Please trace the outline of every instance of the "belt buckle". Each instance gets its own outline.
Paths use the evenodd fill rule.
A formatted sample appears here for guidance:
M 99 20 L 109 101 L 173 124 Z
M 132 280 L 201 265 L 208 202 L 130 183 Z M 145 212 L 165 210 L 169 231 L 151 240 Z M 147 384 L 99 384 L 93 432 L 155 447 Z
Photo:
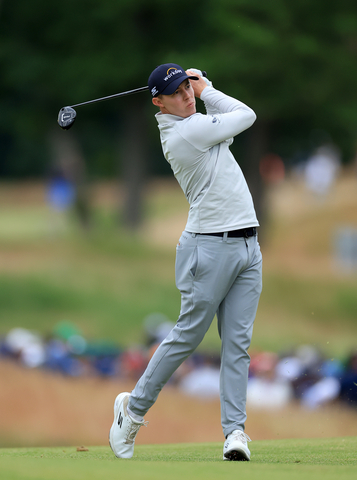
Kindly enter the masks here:
M 255 227 L 252 227 L 244 229 L 244 236 L 245 238 L 249 238 L 251 236 L 255 236 L 256 234 Z M 248 235 L 248 231 L 252 232 L 251 233 L 251 235 Z

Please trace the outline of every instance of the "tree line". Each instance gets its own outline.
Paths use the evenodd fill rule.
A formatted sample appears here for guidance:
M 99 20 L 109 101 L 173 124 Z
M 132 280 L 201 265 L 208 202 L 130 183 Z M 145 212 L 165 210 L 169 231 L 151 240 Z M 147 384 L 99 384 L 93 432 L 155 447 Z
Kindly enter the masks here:
M 357 98 L 355 91 L 357 72 L 357 11 L 354 0 L 301 0 L 294 2 L 287 0 L 272 0 L 266 3 L 259 0 L 193 0 L 187 4 L 161 0 L 64 0 L 57 2 L 42 0 L 3 0 L 0 4 L 0 151 L 0 174 L 2 178 L 24 178 L 44 175 L 55 157 L 60 155 L 62 142 L 82 156 L 87 174 L 100 177 L 117 175 L 129 179 L 139 189 L 148 173 L 168 173 L 159 145 L 157 128 L 152 116 L 155 112 L 147 92 L 90 106 L 78 107 L 76 125 L 68 132 L 61 131 L 56 123 L 57 114 L 61 107 L 146 85 L 149 74 L 159 63 L 176 62 L 187 68 L 193 67 L 206 70 L 215 87 L 243 101 L 254 109 L 258 117 L 257 123 L 235 142 L 235 154 L 258 196 L 261 185 L 257 173 L 257 166 L 262 155 L 271 152 L 279 154 L 287 164 L 304 155 L 327 139 L 340 146 L 344 163 L 351 161 L 355 154 L 357 135 Z

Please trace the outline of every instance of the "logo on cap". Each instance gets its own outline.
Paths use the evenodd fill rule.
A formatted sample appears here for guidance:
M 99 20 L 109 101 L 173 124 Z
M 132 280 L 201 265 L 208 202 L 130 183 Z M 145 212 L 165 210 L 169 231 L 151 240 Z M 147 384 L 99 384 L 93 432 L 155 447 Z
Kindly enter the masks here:
M 171 78 L 175 75 L 181 73 L 181 74 L 183 73 L 182 70 L 178 70 L 178 69 L 174 67 L 170 67 L 167 71 L 166 77 L 164 77 L 164 80 L 165 82 Z M 170 70 L 173 70 L 171 73 Z

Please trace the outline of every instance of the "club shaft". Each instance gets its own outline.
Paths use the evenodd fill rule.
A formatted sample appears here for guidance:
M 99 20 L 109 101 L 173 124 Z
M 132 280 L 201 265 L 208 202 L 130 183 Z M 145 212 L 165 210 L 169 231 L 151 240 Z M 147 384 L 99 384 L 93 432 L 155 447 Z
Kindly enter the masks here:
M 142 87 L 135 89 L 119 93 L 113 95 L 107 96 L 92 100 L 73 105 L 69 106 L 72 108 L 84 105 L 89 104 L 95 103 L 111 99 L 113 98 L 125 96 L 149 90 L 149 86 L 144 86 L 146 87 Z M 201 72 L 205 78 L 207 75 L 205 71 Z
M 95 103 L 111 99 L 113 98 L 125 96 L 149 90 L 149 86 L 144 86 L 146 87 L 142 87 L 135 89 L 123 92 L 108 96 L 88 101 L 73 105 L 71 105 L 71 108 L 77 107 L 83 105 Z

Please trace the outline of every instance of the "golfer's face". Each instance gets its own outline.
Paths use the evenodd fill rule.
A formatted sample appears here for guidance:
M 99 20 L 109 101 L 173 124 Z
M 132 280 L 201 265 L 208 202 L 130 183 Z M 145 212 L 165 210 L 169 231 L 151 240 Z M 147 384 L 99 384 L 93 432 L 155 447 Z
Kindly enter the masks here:
M 160 106 L 162 113 L 167 113 L 185 118 L 186 118 L 197 112 L 196 111 L 196 104 L 194 92 L 190 82 L 188 79 L 187 79 L 182 82 L 174 93 L 170 95 L 161 95 L 160 100 L 162 104 L 162 107 Z

